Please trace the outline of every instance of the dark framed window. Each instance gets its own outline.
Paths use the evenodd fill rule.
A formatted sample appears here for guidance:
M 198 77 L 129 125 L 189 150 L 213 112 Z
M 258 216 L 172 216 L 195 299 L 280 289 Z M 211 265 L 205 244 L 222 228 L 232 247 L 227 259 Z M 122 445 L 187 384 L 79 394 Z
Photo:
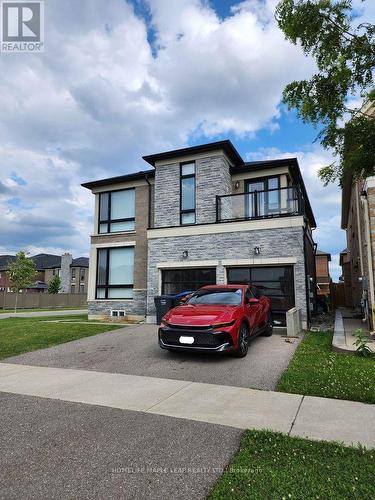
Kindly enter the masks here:
M 281 200 L 280 183 L 280 176 L 276 176 L 272 177 L 258 178 L 250 180 L 247 180 L 245 184 L 247 193 L 250 195 L 246 197 L 246 217 L 252 218 L 257 217 L 261 217 L 280 213 Z
M 177 294 L 184 291 L 194 291 L 203 286 L 207 285 L 216 284 L 216 268 L 188 268 L 184 269 L 170 269 L 162 271 L 162 294 Z
M 76 271 L 73 267 L 73 269 L 71 269 L 71 278 L 74 279 L 75 279 L 76 275 Z
M 275 324 L 280 324 L 285 325 L 285 312 L 295 306 L 294 277 L 293 266 L 268 266 L 266 267 L 240 267 L 227 269 L 227 276 L 228 284 L 250 284 L 256 287 L 252 290 L 256 298 L 259 294 L 268 296 L 271 300 L 271 306 Z
M 133 231 L 135 228 L 135 188 L 107 192 L 99 194 L 99 233 L 109 233 L 129 231 Z
M 180 164 L 180 225 L 195 224 L 196 220 L 196 193 L 195 195 L 196 187 L 196 169 L 195 162 L 189 162 Z
M 115 247 L 111 248 L 97 249 L 97 267 L 96 296 L 97 299 L 129 299 L 133 297 L 134 267 L 134 247 Z
M 80 271 L 80 280 L 83 281 L 85 280 L 85 270 L 86 272 L 85 268 L 81 268 Z

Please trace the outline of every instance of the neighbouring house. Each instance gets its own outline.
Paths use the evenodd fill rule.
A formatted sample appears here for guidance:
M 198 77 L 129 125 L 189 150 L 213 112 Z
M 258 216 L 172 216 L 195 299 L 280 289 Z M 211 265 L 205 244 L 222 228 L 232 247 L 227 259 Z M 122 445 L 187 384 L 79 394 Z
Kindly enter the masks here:
M 317 295 L 326 297 L 330 296 L 332 279 L 331 280 L 329 269 L 329 263 L 331 260 L 331 254 L 326 252 L 321 251 L 317 248 L 315 255 L 316 269 L 317 291 Z
M 346 232 L 347 248 L 340 253 L 340 262 L 345 289 L 346 302 L 348 306 L 360 311 L 369 319 L 370 328 L 375 329 L 375 292 L 374 288 L 375 248 L 375 176 L 356 180 L 351 176 L 346 176 L 343 182 L 342 193 L 342 203 L 341 226 Z M 375 116 L 375 107 L 368 103 L 363 106 L 362 111 Z
M 74 259 L 70 253 L 66 253 L 61 256 L 49 254 L 38 254 L 29 258 L 34 262 L 37 271 L 36 280 L 34 284 L 29 287 L 25 290 L 29 293 L 34 292 L 46 292 L 50 282 L 57 273 L 61 279 L 61 293 L 87 293 L 89 262 L 88 257 L 81 257 Z M 11 292 L 10 286 L 7 273 L 10 263 L 14 261 L 16 257 L 13 255 L 0 255 L 0 291 L 6 291 Z
M 147 170 L 111 178 L 84 183 L 95 195 L 95 223 L 91 243 L 88 301 L 90 318 L 118 315 L 156 322 L 154 296 L 161 294 L 171 294 L 196 289 L 203 285 L 221 283 L 252 283 L 271 298 L 275 324 L 284 325 L 286 311 L 295 306 L 300 308 L 304 327 L 308 324 L 316 299 L 315 256 L 312 232 L 316 225 L 297 159 L 291 158 L 245 163 L 230 140 L 226 140 L 142 157 L 152 168 Z

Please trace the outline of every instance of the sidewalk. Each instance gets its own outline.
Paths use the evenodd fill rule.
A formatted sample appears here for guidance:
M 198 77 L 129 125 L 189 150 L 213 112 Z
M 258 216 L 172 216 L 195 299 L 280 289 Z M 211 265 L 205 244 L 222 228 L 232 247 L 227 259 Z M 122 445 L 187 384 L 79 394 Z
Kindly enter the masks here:
M 347 401 L 233 387 L 158 378 L 80 370 L 31 366 L 16 364 L 0 363 L 0 392 L 4 392 L 136 411 L 228 426 L 241 429 L 269 429 L 312 439 L 341 441 L 345 443 L 375 448 L 375 434 L 372 429 L 375 418 L 375 405 Z
M 87 309 L 67 310 L 62 309 L 62 310 L 57 309 L 55 310 L 46 311 L 32 312 L 28 312 L 6 313 L 0 313 L 0 320 L 14 317 L 21 318 L 43 317 L 54 316 L 70 316 L 74 315 L 87 314 Z

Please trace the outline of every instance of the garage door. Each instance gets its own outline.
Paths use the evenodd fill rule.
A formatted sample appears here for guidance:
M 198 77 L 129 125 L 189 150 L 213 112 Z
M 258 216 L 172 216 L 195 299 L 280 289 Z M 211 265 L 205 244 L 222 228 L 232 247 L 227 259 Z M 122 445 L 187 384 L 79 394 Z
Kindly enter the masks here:
M 216 268 L 188 268 L 184 269 L 170 269 L 162 271 L 162 294 L 176 294 L 185 291 L 195 290 L 206 285 L 216 284 Z
M 228 283 L 235 284 L 246 284 L 251 283 L 257 287 L 261 293 L 271 298 L 274 321 L 276 325 L 286 325 L 286 311 L 295 306 L 294 283 L 294 275 L 292 266 L 268 266 L 266 267 L 253 267 L 227 268 L 227 275 Z

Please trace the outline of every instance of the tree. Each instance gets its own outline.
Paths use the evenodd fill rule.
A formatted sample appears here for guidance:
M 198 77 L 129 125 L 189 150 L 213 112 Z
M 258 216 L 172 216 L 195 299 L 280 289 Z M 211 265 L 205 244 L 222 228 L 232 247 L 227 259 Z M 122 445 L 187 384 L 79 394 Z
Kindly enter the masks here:
M 15 307 L 15 312 L 17 312 L 18 295 L 21 290 L 33 284 L 36 276 L 36 269 L 34 264 L 32 260 L 26 257 L 26 255 L 23 251 L 19 251 L 16 256 L 16 260 L 12 263 L 10 265 L 8 272 L 10 286 L 16 294 Z
M 53 294 L 58 294 L 61 289 L 61 280 L 60 276 L 56 274 L 52 279 L 49 284 L 48 289 L 48 293 Z
M 352 6 L 352 0 L 281 0 L 276 9 L 276 16 L 279 26 L 288 40 L 295 44 L 300 44 L 304 53 L 312 55 L 316 61 L 318 72 L 310 80 L 294 81 L 287 85 L 283 92 L 283 101 L 290 109 L 295 108 L 301 119 L 316 126 L 323 125 L 317 137 L 325 148 L 332 148 L 337 159 L 334 163 L 320 170 L 319 175 L 325 184 L 337 180 L 341 182 L 348 174 L 356 178 L 365 177 L 375 174 L 375 114 L 364 110 L 360 107 L 352 110 L 348 105 L 349 98 L 354 97 L 375 103 L 374 78 L 375 56 L 375 25 L 368 23 L 354 24 L 355 13 Z

